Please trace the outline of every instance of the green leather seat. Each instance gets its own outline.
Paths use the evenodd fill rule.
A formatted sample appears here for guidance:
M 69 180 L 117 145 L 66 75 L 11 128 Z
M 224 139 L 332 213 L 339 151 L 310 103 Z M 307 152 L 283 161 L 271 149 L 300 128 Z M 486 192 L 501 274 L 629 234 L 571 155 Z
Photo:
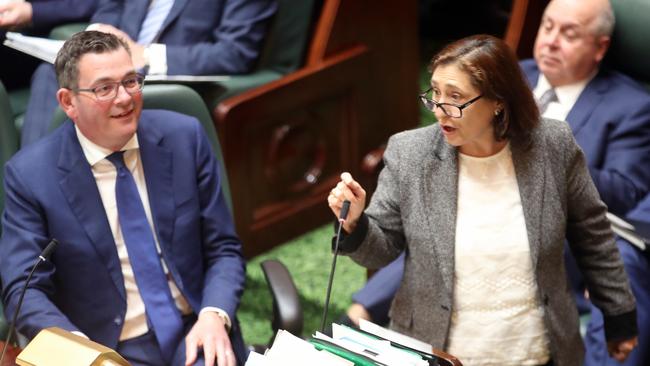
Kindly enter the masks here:
M 19 140 L 18 133 L 15 127 L 13 114 L 8 95 L 4 86 L 0 81 L 0 169 L 0 201 L 0 212 L 4 211 L 4 183 L 4 166 L 7 160 L 18 150 Z M 0 301 L 0 339 L 5 339 L 8 326 L 3 314 L 3 308 Z M 1 234 L 1 226 L 0 229 Z
M 611 3 L 615 14 L 616 22 L 614 32 L 612 38 L 612 43 L 607 55 L 605 62 L 614 69 L 618 70 L 630 76 L 650 88 L 650 69 L 648 66 L 648 60 L 650 60 L 650 47 L 648 47 L 648 41 L 647 36 L 650 32 L 650 23 L 648 20 L 648 14 L 650 14 L 650 3 L 646 0 L 612 0 Z
M 263 50 L 255 70 L 251 74 L 231 76 L 228 80 L 218 83 L 224 90 L 213 100 L 209 101 L 211 109 L 221 100 L 277 79 L 297 69 L 302 66 L 306 47 L 311 34 L 310 30 L 316 11 L 316 0 L 303 0 L 299 1 L 285 0 L 278 0 L 278 10 L 269 29 Z
M 220 143 L 218 138 L 210 115 L 202 99 L 197 92 L 187 86 L 176 84 L 165 84 L 149 85 L 145 84 L 143 91 L 144 109 L 162 109 L 174 111 L 196 117 L 202 124 L 212 145 L 213 151 L 218 159 L 222 175 L 222 187 L 232 213 L 232 204 L 230 194 L 230 190 L 224 162 L 222 157 Z M 62 124 L 67 118 L 64 112 L 58 107 L 49 130 L 53 130 Z

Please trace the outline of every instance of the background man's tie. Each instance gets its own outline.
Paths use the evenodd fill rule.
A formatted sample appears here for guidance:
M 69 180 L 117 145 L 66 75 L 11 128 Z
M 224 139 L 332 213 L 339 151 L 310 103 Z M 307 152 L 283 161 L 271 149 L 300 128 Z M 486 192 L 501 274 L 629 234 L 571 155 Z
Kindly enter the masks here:
M 144 20 L 140 31 L 138 35 L 137 43 L 144 45 L 150 45 L 161 28 L 164 21 L 169 13 L 174 2 L 174 0 L 154 0 L 150 7 Z
M 130 261 L 138 288 L 145 305 L 146 313 L 162 351 L 163 357 L 170 362 L 182 336 L 183 328 L 181 316 L 172 298 L 170 290 L 155 243 L 135 181 L 131 173 L 124 163 L 123 152 L 115 152 L 106 158 L 117 168 L 116 189 L 116 200 L 118 212 L 118 218 Z
M 539 108 L 540 114 L 543 114 L 546 110 L 551 102 L 557 102 L 558 100 L 557 96 L 554 90 L 554 88 L 550 88 L 545 92 L 542 95 L 538 100 L 537 103 Z

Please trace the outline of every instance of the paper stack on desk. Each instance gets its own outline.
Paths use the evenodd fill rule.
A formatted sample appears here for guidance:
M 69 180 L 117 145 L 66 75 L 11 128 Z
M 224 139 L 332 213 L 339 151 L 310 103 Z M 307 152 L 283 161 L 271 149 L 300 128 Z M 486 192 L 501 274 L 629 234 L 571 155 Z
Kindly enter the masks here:
M 253 352 L 249 356 L 245 366 L 302 366 L 306 365 L 315 366 L 352 366 L 355 364 L 328 352 L 319 351 L 312 345 L 303 339 L 299 338 L 284 330 L 279 330 L 274 340 L 272 347 L 263 355 Z
M 303 365 L 318 366 L 322 365 L 335 366 L 353 365 L 358 366 L 463 366 L 458 359 L 441 351 L 434 351 L 431 345 L 393 331 L 381 327 L 369 322 L 361 322 L 361 329 L 336 324 L 332 324 L 332 337 L 316 332 L 307 342 L 284 331 L 279 331 L 271 348 L 263 355 L 252 352 L 245 366 L 284 366 Z
M 326 350 L 353 361 L 355 365 L 368 366 L 376 365 L 399 366 L 429 366 L 428 360 L 422 358 L 419 353 L 403 348 L 398 347 L 392 342 L 354 328 L 336 324 L 332 324 L 332 338 L 317 331 L 310 341 L 316 348 Z

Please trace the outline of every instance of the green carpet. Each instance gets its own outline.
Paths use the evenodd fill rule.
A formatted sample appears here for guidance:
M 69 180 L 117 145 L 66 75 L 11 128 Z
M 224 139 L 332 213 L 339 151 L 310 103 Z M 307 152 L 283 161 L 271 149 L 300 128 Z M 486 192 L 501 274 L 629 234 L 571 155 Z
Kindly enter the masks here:
M 326 296 L 327 284 L 332 258 L 330 246 L 333 229 L 331 225 L 327 225 L 272 250 L 249 261 L 247 265 L 247 282 L 238 315 L 246 344 L 267 344 L 271 337 L 272 299 L 259 263 L 267 259 L 276 259 L 282 262 L 288 269 L 300 294 L 304 317 L 303 337 L 307 337 L 320 328 L 324 302 Z M 350 304 L 352 293 L 363 286 L 366 280 L 366 270 L 345 257 L 339 255 L 333 284 L 327 325 L 342 315 Z

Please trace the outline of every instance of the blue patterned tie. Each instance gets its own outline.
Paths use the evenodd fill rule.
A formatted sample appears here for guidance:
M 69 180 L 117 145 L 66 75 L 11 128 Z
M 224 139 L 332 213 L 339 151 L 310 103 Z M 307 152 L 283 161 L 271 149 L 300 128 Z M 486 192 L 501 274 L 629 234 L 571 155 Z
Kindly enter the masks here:
M 161 28 L 164 21 L 168 15 L 175 0 L 153 0 L 153 3 L 147 13 L 138 36 L 137 43 L 144 45 L 150 45 Z
M 117 168 L 116 189 L 116 199 L 119 221 L 122 233 L 126 246 L 130 263 L 133 270 L 138 288 L 145 305 L 146 313 L 165 359 L 170 361 L 177 346 L 181 339 L 183 326 L 181 316 L 172 298 L 170 290 L 155 243 L 135 181 L 130 171 L 124 164 L 123 151 L 114 153 L 106 158 Z

